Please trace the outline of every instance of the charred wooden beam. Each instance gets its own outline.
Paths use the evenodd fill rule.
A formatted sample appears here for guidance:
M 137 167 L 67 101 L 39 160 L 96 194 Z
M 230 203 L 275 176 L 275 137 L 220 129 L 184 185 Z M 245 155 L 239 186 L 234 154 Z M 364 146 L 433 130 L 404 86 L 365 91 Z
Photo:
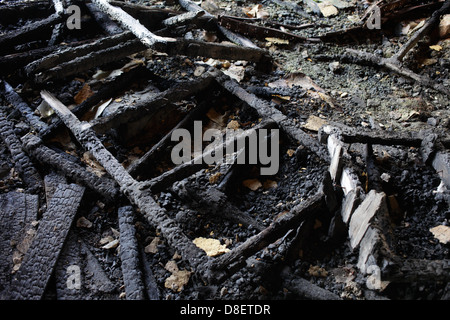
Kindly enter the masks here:
M 38 132 L 44 131 L 48 127 L 46 123 L 42 122 L 40 119 L 28 105 L 27 103 L 23 101 L 21 97 L 16 93 L 9 83 L 3 80 L 0 80 L 0 93 L 5 97 L 6 101 L 15 107 L 25 119 L 28 124 L 35 130 Z
M 323 192 L 319 191 L 317 194 L 296 206 L 288 213 L 287 213 L 280 218 L 272 222 L 268 227 L 257 234 L 249 238 L 239 246 L 211 261 L 210 266 L 211 270 L 226 270 L 231 271 L 238 265 L 242 264 L 245 260 L 247 258 L 259 251 L 283 236 L 290 230 L 298 227 L 301 222 L 326 209 L 325 200 Z
M 94 106 L 103 101 L 117 96 L 117 92 L 122 92 L 124 88 L 128 88 L 132 83 L 138 79 L 151 77 L 151 74 L 149 70 L 143 66 L 138 66 L 116 77 L 110 81 L 102 84 L 100 88 L 90 97 L 77 106 L 73 108 L 72 112 L 77 116 L 81 117 Z M 56 133 L 61 128 L 63 124 L 61 120 L 57 119 L 45 130 L 41 131 L 40 136 L 44 141 Z
M 33 40 L 40 39 L 43 33 L 45 34 L 46 30 L 50 31 L 53 26 L 58 23 L 62 20 L 62 16 L 57 13 L 55 13 L 42 20 L 30 23 L 19 29 L 0 36 L 0 54 L 3 55 L 13 50 L 14 46 L 25 42 Z
M 56 191 L 44 216 L 40 222 L 36 235 L 24 258 L 23 262 L 12 282 L 10 291 L 12 299 L 27 300 L 34 300 L 42 298 L 48 282 L 55 266 L 60 253 L 73 220 L 77 212 L 84 193 L 84 188 L 74 184 L 68 185 L 61 184 Z
M 104 133 L 113 128 L 117 128 L 122 124 L 127 123 L 129 124 L 141 119 L 144 116 L 152 113 L 165 107 L 169 104 L 185 99 L 200 92 L 208 87 L 213 82 L 213 78 L 208 73 L 196 80 L 187 82 L 182 82 L 168 89 L 157 95 L 141 101 L 134 105 L 129 106 L 124 110 L 119 111 L 109 116 L 96 119 L 91 121 L 92 127 L 98 134 Z
M 161 37 L 156 35 L 151 32 L 145 27 L 130 15 L 121 9 L 110 4 L 105 0 L 91 0 L 100 10 L 109 15 L 112 19 L 116 21 L 125 28 L 130 31 L 145 45 L 150 48 L 157 48 L 159 44 L 165 44 L 169 42 L 177 41 L 173 38 Z
M 113 200 L 117 198 L 118 194 L 118 190 L 116 184 L 112 181 L 104 177 L 101 178 L 94 174 L 88 171 L 80 165 L 67 159 L 65 156 L 45 146 L 40 138 L 31 134 L 26 134 L 22 139 L 24 149 L 33 157 L 43 164 L 48 165 L 54 168 L 65 176 L 77 182 L 86 186 L 102 195 L 106 200 Z
M 138 41 L 134 40 L 128 40 L 126 42 L 101 50 L 90 53 L 84 56 L 80 56 L 70 61 L 62 63 L 48 70 L 42 72 L 35 75 L 34 81 L 38 83 L 42 83 L 50 79 L 62 79 L 66 77 L 84 72 L 92 68 L 104 65 L 111 62 L 117 61 L 135 53 L 146 50 L 146 47 Z
M 328 162 L 330 158 L 326 149 L 320 144 L 318 140 L 314 138 L 305 132 L 289 118 L 280 111 L 274 108 L 270 107 L 269 103 L 248 92 L 244 89 L 234 80 L 219 71 L 215 73 L 213 73 L 217 82 L 228 91 L 255 109 L 262 118 L 276 122 L 280 128 L 284 130 L 292 139 L 307 147 L 312 151 L 320 158 Z
M 86 6 L 94 19 L 108 35 L 113 35 L 122 33 L 123 31 L 116 23 L 109 18 L 109 16 L 100 10 L 95 5 L 91 3 L 87 3 Z
M 126 299 L 129 300 L 144 300 L 144 287 L 142 275 L 139 265 L 140 265 L 139 258 L 139 251 L 134 223 L 134 215 L 133 208 L 130 206 L 118 208 L 118 214 L 120 237 L 120 249 L 121 267 L 124 280 Z
M 133 35 L 129 32 L 124 32 L 117 35 L 107 36 L 94 41 L 93 42 L 70 47 L 56 52 L 40 59 L 38 59 L 27 65 L 24 69 L 28 76 L 30 76 L 41 71 L 51 69 L 63 63 L 66 63 L 80 57 L 85 56 L 98 51 L 107 49 L 129 40 L 133 39 Z
M 38 172 L 31 161 L 27 154 L 22 150 L 22 143 L 16 135 L 14 131 L 13 125 L 6 119 L 5 115 L 1 109 L 0 111 L 0 137 L 4 142 L 8 148 L 15 164 L 15 167 L 21 176 L 24 182 L 32 193 L 38 191 L 42 190 L 43 186 L 42 180 Z
M 43 98 L 55 111 L 61 119 L 71 131 L 82 146 L 91 152 L 94 157 L 116 181 L 120 185 L 121 189 L 129 199 L 131 203 L 135 205 L 140 209 L 140 213 L 147 219 L 150 225 L 161 230 L 161 234 L 167 241 L 170 246 L 177 250 L 182 257 L 191 264 L 192 267 L 202 275 L 207 258 L 205 252 L 200 249 L 185 235 L 183 231 L 177 223 L 167 215 L 166 211 L 158 205 L 148 190 L 142 190 L 142 184 L 133 179 L 125 169 L 102 144 L 89 124 L 80 121 L 71 113 L 69 109 L 48 92 L 44 91 L 41 94 Z
M 302 298 L 309 300 L 341 300 L 341 298 L 335 294 L 303 278 L 295 277 L 289 269 L 290 268 L 286 268 L 282 270 L 281 275 L 283 279 L 283 286 L 290 291 Z

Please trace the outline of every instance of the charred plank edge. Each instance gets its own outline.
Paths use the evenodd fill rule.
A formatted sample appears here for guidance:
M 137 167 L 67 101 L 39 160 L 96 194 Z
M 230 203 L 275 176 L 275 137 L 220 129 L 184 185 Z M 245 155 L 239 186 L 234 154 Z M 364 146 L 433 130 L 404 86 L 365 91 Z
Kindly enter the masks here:
M 132 204 L 136 205 L 140 209 L 140 213 L 147 219 L 150 225 L 160 230 L 162 235 L 167 241 L 170 246 L 177 250 L 180 254 L 200 275 L 204 275 L 204 267 L 208 259 L 204 251 L 198 248 L 184 233 L 177 223 L 167 215 L 166 211 L 157 204 L 148 190 L 141 190 L 141 184 L 133 179 L 125 169 L 103 145 L 89 125 L 78 120 L 69 109 L 48 92 L 42 90 L 41 95 L 54 110 L 61 119 L 72 132 L 83 147 L 90 151 L 94 157 L 116 181 L 120 186 L 123 193 L 128 197 Z
M 138 243 L 136 237 L 136 232 L 134 224 L 134 216 L 133 207 L 129 206 L 118 208 L 118 216 L 120 236 L 120 251 L 121 267 L 125 286 L 126 300 L 144 300 L 144 287 L 142 275 L 140 268 Z
M 66 238 L 84 194 L 84 188 L 75 184 L 68 185 L 60 184 L 57 189 L 44 216 L 40 222 L 36 235 L 24 258 L 23 263 L 14 278 L 11 285 L 11 294 L 14 299 L 28 299 L 33 300 L 42 298 L 45 290 Z
M 39 191 L 43 189 L 43 182 L 37 170 L 28 155 L 24 152 L 22 148 L 22 144 L 20 140 L 16 135 L 14 131 L 13 124 L 8 121 L 5 116 L 4 112 L 0 108 L 0 137 L 4 142 L 8 148 L 15 164 L 15 167 L 21 176 L 25 184 L 33 191 Z
M 85 169 L 81 166 L 71 161 L 44 145 L 42 140 L 38 137 L 32 134 L 28 134 L 22 137 L 23 148 L 33 157 L 41 163 L 45 165 L 49 165 L 57 170 L 67 177 L 79 183 L 84 185 L 103 196 L 106 199 L 110 201 L 117 199 L 118 193 L 118 189 L 115 182 L 105 177 L 101 178 Z

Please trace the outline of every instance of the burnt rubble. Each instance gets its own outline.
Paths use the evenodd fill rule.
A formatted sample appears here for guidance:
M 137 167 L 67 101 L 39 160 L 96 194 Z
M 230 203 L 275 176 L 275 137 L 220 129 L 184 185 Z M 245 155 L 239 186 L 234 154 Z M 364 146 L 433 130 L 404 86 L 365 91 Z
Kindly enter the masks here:
M 387 130 L 371 118 L 372 125 L 342 121 L 342 114 L 354 115 L 343 106 L 344 93 L 331 95 L 302 72 L 285 75 L 277 69 L 276 53 L 263 45 L 266 38 L 278 41 L 301 56 L 300 45 L 317 54 L 317 63 L 333 59 L 323 51 L 335 39 L 354 38 L 361 27 L 346 31 L 345 37 L 329 32 L 321 36 L 299 34 L 308 25 L 288 30 L 281 23 L 261 24 L 261 20 L 213 13 L 191 1 L 166 1 L 167 6 L 139 5 L 122 1 L 39 1 L 1 3 L 0 73 L 0 191 L 0 298 L 6 300 L 56 299 L 101 300 L 303 299 L 307 300 L 450 299 L 450 276 L 448 228 L 450 196 L 450 137 L 444 120 L 421 130 Z M 409 65 L 405 55 L 427 34 L 449 8 L 447 0 L 417 34 L 391 58 L 378 58 L 350 47 L 329 70 L 338 75 L 347 71 L 341 64 L 359 65 L 369 62 L 370 68 L 385 67 L 397 77 L 404 77 L 444 100 L 448 98 L 448 86 L 421 73 Z M 178 142 L 171 138 L 178 129 L 195 135 L 196 123 L 201 123 L 200 135 L 209 129 L 232 134 L 232 140 L 219 140 L 189 155 L 189 161 L 174 165 L 170 154 Z M 229 146 L 256 131 L 258 146 L 278 140 L 277 174 L 260 174 L 268 162 L 238 163 L 237 159 L 251 159 L 249 148 L 236 149 L 231 155 L 234 161 L 227 161 Z M 81 10 L 80 22 L 86 32 L 65 25 L 72 15 L 63 9 L 71 4 Z M 303 19 L 311 17 L 289 1 L 265 1 L 292 10 Z M 200 160 L 213 158 L 218 154 L 227 154 L 213 165 Z

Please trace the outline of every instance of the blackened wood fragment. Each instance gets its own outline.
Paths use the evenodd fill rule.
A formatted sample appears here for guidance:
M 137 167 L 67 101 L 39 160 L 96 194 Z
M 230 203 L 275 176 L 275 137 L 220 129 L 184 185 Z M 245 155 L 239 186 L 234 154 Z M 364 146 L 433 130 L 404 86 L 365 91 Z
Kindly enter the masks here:
M 143 279 L 145 286 L 146 293 L 149 300 L 160 300 L 160 295 L 157 283 L 151 268 L 151 266 L 146 255 L 143 248 L 140 248 L 140 255 L 142 263 L 142 267 Z
M 403 259 L 385 271 L 382 275 L 383 280 L 386 280 L 399 283 L 409 283 L 416 282 L 420 283 L 441 282 L 450 282 L 450 259 L 437 260 L 415 259 Z
M 44 216 L 40 222 L 36 235 L 24 258 L 23 263 L 12 281 L 11 290 L 11 298 L 21 300 L 36 300 L 42 298 L 45 290 L 74 218 L 79 206 L 84 193 L 84 188 L 75 184 L 67 185 L 61 184 L 56 191 Z
M 119 208 L 118 213 L 120 236 L 120 249 L 121 267 L 125 286 L 126 300 L 144 300 L 144 287 L 141 270 L 140 271 L 139 251 L 134 223 L 134 215 L 133 208 L 130 206 Z
M 45 165 L 48 165 L 54 168 L 65 176 L 75 181 L 88 187 L 92 190 L 99 193 L 108 200 L 116 199 L 118 195 L 118 190 L 114 181 L 104 177 L 101 178 L 94 174 L 88 171 L 80 165 L 67 159 L 66 157 L 47 147 L 43 143 L 41 139 L 31 134 L 26 134 L 22 139 L 24 149 L 33 157 L 41 163 Z
M 15 164 L 15 167 L 21 176 L 25 184 L 29 189 L 32 193 L 37 191 L 42 190 L 43 186 L 42 180 L 38 172 L 31 161 L 27 154 L 22 150 L 22 143 L 16 135 L 14 131 L 13 125 L 6 119 L 5 115 L 1 109 L 0 112 L 0 139 L 5 143 L 9 150 L 11 154 L 13 160 Z

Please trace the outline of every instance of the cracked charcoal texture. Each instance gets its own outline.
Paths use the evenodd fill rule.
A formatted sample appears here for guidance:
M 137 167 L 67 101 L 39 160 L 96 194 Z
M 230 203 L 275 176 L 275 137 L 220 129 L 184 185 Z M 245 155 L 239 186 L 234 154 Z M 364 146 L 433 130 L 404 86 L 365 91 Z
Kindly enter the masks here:
M 118 212 L 120 233 L 120 244 L 121 248 L 120 252 L 120 256 L 122 264 L 122 271 L 124 280 L 126 297 L 127 300 L 144 300 L 144 287 L 141 274 L 139 260 L 139 251 L 136 237 L 136 231 L 134 225 L 134 213 L 131 206 L 119 208 Z
M 11 279 L 11 273 L 13 266 L 13 256 L 14 246 L 22 241 L 26 232 L 31 226 L 32 221 L 37 220 L 39 205 L 39 200 L 37 195 L 33 195 L 15 192 L 11 192 L 0 195 L 0 277 L 0 297 L 2 298 L 7 294 L 6 289 L 9 287 Z
M 31 161 L 27 154 L 22 150 L 22 144 L 19 139 L 16 135 L 14 131 L 13 125 L 6 118 L 4 112 L 0 109 L 0 137 L 8 147 L 15 165 L 15 167 L 21 175 L 24 182 L 29 188 L 31 192 L 37 191 L 42 188 L 42 180 L 38 172 Z
M 65 240 L 81 201 L 84 193 L 84 188 L 75 184 L 66 185 L 60 184 L 52 198 L 51 202 L 40 223 L 35 237 L 25 256 L 20 268 L 12 281 L 10 296 L 14 299 L 38 300 L 42 298 L 43 294 L 51 275 Z

